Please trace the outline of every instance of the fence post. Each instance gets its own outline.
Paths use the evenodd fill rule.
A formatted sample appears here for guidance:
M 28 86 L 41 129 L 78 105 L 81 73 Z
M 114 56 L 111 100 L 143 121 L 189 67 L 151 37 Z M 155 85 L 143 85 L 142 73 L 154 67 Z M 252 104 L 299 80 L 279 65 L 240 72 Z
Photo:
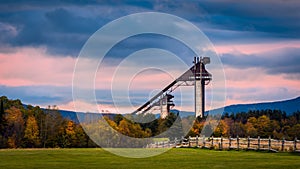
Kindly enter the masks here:
M 284 137 L 282 140 L 282 151 L 284 151 L 285 139 Z
M 260 136 L 258 136 L 258 150 L 260 150 Z
M 214 137 L 213 136 L 211 137 L 212 141 L 211 147 L 213 148 L 214 146 Z
M 268 145 L 268 151 L 272 150 L 271 149 L 271 136 L 269 136 Z
M 231 147 L 231 136 L 229 136 L 229 150 Z
M 294 152 L 298 151 L 297 150 L 297 137 L 295 137 L 294 144 Z
M 221 151 L 223 148 L 223 136 L 221 136 L 221 140 L 220 143 L 221 141 L 220 146 Z
M 188 140 L 188 144 L 190 148 L 191 146 L 191 136 L 189 136 Z
M 198 147 L 198 139 L 199 139 L 197 134 L 196 139 L 196 147 Z
M 239 150 L 239 136 L 237 134 L 237 150 Z
M 250 149 L 250 136 L 248 136 L 247 141 L 247 149 Z
M 231 149 L 231 136 L 229 136 L 229 149 Z

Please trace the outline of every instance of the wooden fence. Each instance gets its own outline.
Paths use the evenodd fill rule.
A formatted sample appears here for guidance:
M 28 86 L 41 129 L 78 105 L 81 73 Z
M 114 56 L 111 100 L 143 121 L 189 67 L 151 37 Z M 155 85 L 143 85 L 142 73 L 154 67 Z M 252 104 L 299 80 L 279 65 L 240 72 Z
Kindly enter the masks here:
M 249 138 L 251 137 L 245 138 L 230 138 L 232 137 L 227 138 L 219 137 L 221 138 L 207 137 L 200 137 L 193 137 L 171 140 L 173 141 L 168 141 L 156 142 L 147 146 L 149 148 L 160 148 L 183 147 L 195 147 L 213 149 L 227 150 L 231 149 L 242 150 L 242 149 L 247 150 L 263 150 L 277 152 L 279 151 L 300 152 L 300 140 L 294 139 L 294 141 L 288 141 L 284 139 L 280 140 L 273 139 L 269 138 Z

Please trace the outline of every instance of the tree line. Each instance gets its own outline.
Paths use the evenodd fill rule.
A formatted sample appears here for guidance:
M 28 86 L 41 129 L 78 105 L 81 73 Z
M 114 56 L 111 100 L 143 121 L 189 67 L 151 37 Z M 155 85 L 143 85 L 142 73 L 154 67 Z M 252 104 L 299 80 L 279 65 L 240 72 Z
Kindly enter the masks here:
M 0 97 L 1 102 L 0 123 L 0 148 L 44 148 L 67 147 L 96 147 L 96 145 L 85 133 L 80 125 L 72 121 L 62 117 L 58 110 L 56 106 L 50 106 L 46 109 L 42 109 L 38 106 L 34 107 L 30 105 L 24 106 L 20 100 L 9 100 L 6 96 Z
M 297 137 L 300 138 L 300 111 L 295 112 L 291 115 L 287 115 L 284 111 L 267 109 L 268 110 L 260 110 L 244 112 L 233 114 L 225 113 L 222 117 L 218 125 L 213 132 L 213 136 L 218 137 L 222 136 L 227 137 L 231 136 L 232 137 L 249 137 L 259 137 L 266 138 L 271 137 L 275 139 L 283 139 L 292 140 Z M 190 136 L 194 136 L 199 135 L 199 131 L 203 130 L 204 124 L 204 119 L 197 119 L 189 133 Z M 212 130 L 212 125 L 207 125 L 206 128 L 209 128 L 206 130 Z
M 95 123 L 79 123 L 63 117 L 59 112 L 57 106 L 49 106 L 45 110 L 37 106 L 25 105 L 19 100 L 11 100 L 2 95 L 1 100 L 0 125 L 0 148 L 45 148 L 60 147 L 64 148 L 71 147 L 98 147 L 84 131 L 84 128 L 90 128 L 95 127 Z M 233 114 L 225 113 L 214 130 L 211 124 L 206 125 L 204 130 L 209 131 L 216 137 L 222 136 L 227 137 L 231 136 L 248 137 L 270 137 L 280 139 L 284 138 L 292 140 L 296 137 L 300 138 L 300 112 L 298 111 L 289 116 L 280 110 L 262 110 L 258 111 L 252 111 Z M 205 124 L 205 119 L 197 118 L 189 129 L 186 136 L 184 135 L 183 128 L 191 123 L 191 117 L 182 118 L 177 114 L 171 113 L 164 119 L 157 118 L 152 114 L 135 116 L 125 115 L 116 115 L 103 118 L 111 127 L 118 132 L 131 137 L 142 138 L 147 138 L 159 135 L 162 137 L 170 137 L 170 131 L 172 134 L 170 139 L 192 136 L 199 136 Z M 101 135 L 101 139 L 110 141 L 111 135 Z M 101 123 L 97 121 L 95 131 L 97 133 L 97 128 L 101 128 Z M 138 123 L 140 120 L 143 120 L 147 122 Z M 120 144 L 127 144 L 123 143 L 120 140 Z

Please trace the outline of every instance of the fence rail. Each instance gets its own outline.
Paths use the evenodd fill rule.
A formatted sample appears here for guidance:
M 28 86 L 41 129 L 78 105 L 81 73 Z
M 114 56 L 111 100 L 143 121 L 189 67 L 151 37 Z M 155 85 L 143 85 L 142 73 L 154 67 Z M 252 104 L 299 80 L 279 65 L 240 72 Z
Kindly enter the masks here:
M 148 148 L 160 148 L 183 147 L 194 147 L 214 149 L 221 149 L 219 150 L 228 149 L 234 149 L 241 150 L 239 149 L 250 150 L 263 150 L 277 152 L 279 151 L 300 152 L 300 140 L 294 139 L 294 141 L 289 141 L 284 139 L 280 140 L 272 139 L 271 137 L 267 138 L 259 138 L 261 137 L 255 138 L 238 138 L 240 137 L 232 138 L 233 137 L 225 138 L 221 137 L 217 138 L 211 137 L 200 137 L 191 137 L 187 138 L 177 139 L 170 141 L 155 142 L 155 143 L 147 145 Z

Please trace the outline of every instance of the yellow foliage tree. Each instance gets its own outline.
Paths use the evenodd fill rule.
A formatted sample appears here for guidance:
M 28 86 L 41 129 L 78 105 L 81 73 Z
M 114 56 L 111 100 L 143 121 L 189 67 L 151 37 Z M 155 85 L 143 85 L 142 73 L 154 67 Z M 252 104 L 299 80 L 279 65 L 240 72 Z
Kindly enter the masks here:
M 74 124 L 74 122 L 72 121 L 68 121 L 66 129 L 66 134 L 69 135 L 75 135 Z
M 218 137 L 223 136 L 227 137 L 228 135 L 229 126 L 228 126 L 224 120 L 220 120 L 220 121 L 214 132 L 214 135 Z
M 26 139 L 27 143 L 27 147 L 35 147 L 40 145 L 39 129 L 38 126 L 37 122 L 34 116 L 29 116 L 26 122 L 26 126 L 24 134 L 24 138 Z
M 272 133 L 273 129 L 271 129 L 271 123 L 270 118 L 265 115 L 262 115 L 264 116 L 260 116 L 257 120 L 257 123 L 258 135 L 262 137 L 269 137 Z
M 22 136 L 22 134 L 24 130 L 24 123 L 23 114 L 20 109 L 19 109 L 15 107 L 11 107 L 4 112 L 6 112 L 5 116 L 6 122 L 7 120 L 8 129 L 6 132 L 8 136 L 8 146 L 11 148 L 16 148 L 21 146 Z
M 64 144 L 62 145 L 65 147 L 71 147 L 75 146 L 77 142 L 77 138 L 75 129 L 76 127 L 73 121 L 68 121 L 65 128 L 65 134 L 62 135 L 64 135 L 63 140 L 62 138 Z

